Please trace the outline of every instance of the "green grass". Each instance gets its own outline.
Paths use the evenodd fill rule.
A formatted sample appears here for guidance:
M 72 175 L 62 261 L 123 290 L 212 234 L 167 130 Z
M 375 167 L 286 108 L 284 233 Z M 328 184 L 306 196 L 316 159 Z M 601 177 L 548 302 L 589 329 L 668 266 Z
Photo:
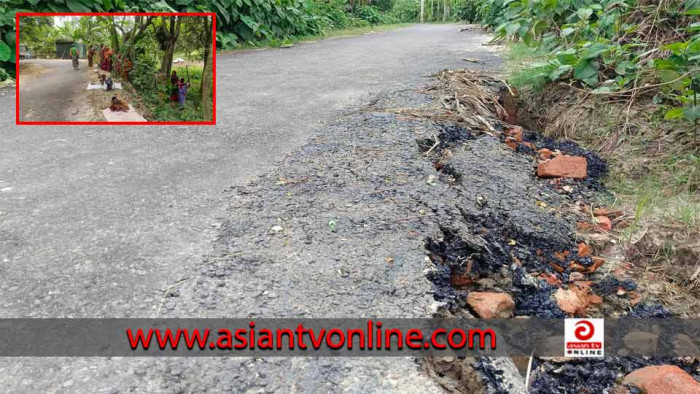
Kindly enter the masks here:
M 307 35 L 297 36 L 284 41 L 270 42 L 271 41 L 252 44 L 246 43 L 236 48 L 223 50 L 217 50 L 217 54 L 222 54 L 239 52 L 254 49 L 275 47 L 279 47 L 308 42 L 312 42 L 324 39 L 345 37 L 354 36 L 371 33 L 385 32 L 412 25 L 414 23 L 398 23 L 396 24 L 390 24 L 370 26 L 355 27 L 340 29 L 334 29 L 324 34 L 314 35 Z
M 173 66 L 171 71 L 176 71 L 178 76 L 187 80 L 189 74 L 190 81 L 193 85 L 201 83 L 201 79 L 203 71 L 203 66 Z
M 548 60 L 548 52 L 538 47 L 531 47 L 521 43 L 510 43 L 507 48 L 504 55 L 504 63 L 508 76 L 508 82 L 518 89 L 530 88 L 538 90 L 542 88 L 546 82 L 545 75 L 541 72 L 545 69 L 538 71 L 539 68 L 534 69 L 530 68 L 532 64 L 543 63 Z
M 635 208 L 635 225 L 642 221 L 661 222 L 683 226 L 689 231 L 700 231 L 700 196 L 698 188 L 698 183 L 700 175 L 700 160 L 693 153 L 679 156 L 671 156 L 662 163 L 650 163 L 646 167 L 643 175 L 637 176 L 626 175 L 616 170 L 616 164 L 611 166 L 612 171 L 605 182 L 606 186 L 624 201 L 634 204 Z M 630 233 L 636 229 L 632 228 Z

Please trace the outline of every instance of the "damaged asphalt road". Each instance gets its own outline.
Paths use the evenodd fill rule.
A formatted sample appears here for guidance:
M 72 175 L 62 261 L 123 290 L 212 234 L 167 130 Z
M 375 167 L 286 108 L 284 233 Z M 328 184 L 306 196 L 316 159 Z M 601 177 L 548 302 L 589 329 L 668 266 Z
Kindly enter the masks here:
M 475 133 L 457 124 L 402 114 L 398 109 L 435 111 L 441 104 L 424 90 L 425 81 L 414 81 L 411 88 L 390 81 L 363 106 L 353 106 L 321 128 L 296 130 L 287 137 L 284 157 L 274 165 L 261 166 L 229 183 L 219 202 L 211 190 L 190 197 L 214 199 L 176 221 L 178 226 L 192 225 L 189 237 L 167 239 L 159 247 L 180 246 L 166 255 L 137 267 L 151 279 L 131 282 L 113 272 L 110 280 L 120 280 L 129 290 L 106 289 L 104 294 L 77 279 L 94 278 L 108 260 L 94 260 L 71 279 L 84 290 L 54 284 L 52 289 L 16 285 L 3 311 L 8 315 L 50 315 L 69 297 L 84 299 L 77 309 L 64 314 L 135 315 L 174 317 L 397 317 L 414 318 L 441 315 L 474 316 L 484 312 L 468 300 L 471 293 L 493 292 L 513 298 L 508 315 L 558 317 L 565 315 L 553 297 L 560 284 L 569 282 L 574 266 L 596 269 L 591 257 L 577 255 L 576 214 L 560 208 L 573 201 L 550 182 L 535 177 L 537 161 L 533 151 L 514 152 L 499 136 Z M 206 358 L 198 359 L 141 359 L 1 360 L 0 384 L 14 392 L 354 392 L 436 392 L 525 393 L 525 381 L 511 359 L 313 358 Z M 578 392 L 586 382 L 579 377 L 584 367 L 574 363 L 563 368 L 539 359 L 533 387 L 543 393 L 555 386 L 563 392 Z M 598 367 L 599 389 L 611 389 L 612 377 L 655 362 L 629 362 L 614 360 Z M 604 164 L 588 155 L 591 178 L 578 185 L 573 195 L 586 199 L 597 191 L 596 176 L 604 171 Z M 243 159 L 256 166 L 257 154 L 272 162 L 275 136 L 263 135 Z M 563 145 L 528 134 L 524 141 L 583 155 L 575 146 Z M 18 302 L 23 296 L 31 299 L 32 291 L 45 294 L 46 306 L 27 307 Z M 627 283 L 599 280 L 600 293 Z M 251 93 L 250 103 L 275 101 L 257 87 L 261 97 Z M 226 178 L 227 172 L 221 168 L 216 178 L 199 179 L 200 185 Z M 146 232 L 133 234 L 145 243 L 159 237 Z M 129 310 L 129 299 L 148 293 L 148 297 Z M 26 241 L 16 236 L 9 244 L 19 251 Z M 222 163 L 215 157 L 207 157 L 213 166 Z M 161 289 L 177 283 L 165 296 Z M 257 119 L 250 117 L 244 119 L 252 127 Z M 271 117 L 282 124 L 282 113 Z M 682 365 L 690 373 L 697 365 Z M 213 211 L 219 219 L 211 227 Z M 138 292 L 149 285 L 157 290 Z M 194 249 L 183 252 L 182 243 Z M 114 270 L 127 267 L 117 263 Z
M 227 212 L 229 194 L 221 192 L 232 185 L 238 187 L 269 171 L 280 159 L 303 146 L 312 135 L 341 111 L 365 105 L 375 93 L 425 84 L 440 69 L 464 66 L 463 57 L 481 59 L 475 68 L 495 68 L 501 63 L 489 47 L 480 46 L 490 37 L 474 31 L 459 32 L 460 25 L 422 25 L 376 34 L 322 41 L 286 49 L 222 55 L 217 60 L 217 127 L 170 127 L 14 126 L 14 94 L 6 89 L 0 99 L 2 119 L 0 153 L 0 297 L 1 317 L 153 317 L 157 315 L 216 314 L 188 297 L 206 269 L 201 255 L 211 262 L 210 241 L 219 234 L 220 220 L 231 221 L 237 212 Z M 352 391 L 410 386 L 422 391 L 437 391 L 437 386 L 411 359 L 373 360 L 317 360 L 313 365 L 303 360 L 228 360 L 78 359 L 0 359 L 0 387 L 12 392 L 84 392 L 88 393 L 271 390 L 275 387 L 314 388 L 318 383 Z M 372 273 L 383 273 L 364 286 L 371 293 L 359 295 L 353 288 L 343 288 L 345 294 L 375 308 L 363 311 L 323 289 L 305 291 L 315 296 L 286 301 L 297 273 L 296 256 L 284 254 L 291 259 L 276 263 L 289 278 L 277 274 L 263 279 L 261 269 L 255 281 L 243 281 L 237 298 L 230 286 L 201 299 L 219 307 L 221 316 L 240 310 L 240 317 L 253 313 L 271 316 L 308 309 L 312 316 L 328 311 L 399 315 L 409 311 L 416 317 L 431 302 L 430 283 L 408 268 L 424 269 L 420 264 L 398 260 L 396 268 L 375 268 Z M 358 281 L 364 274 L 349 263 L 343 269 L 336 260 L 334 276 L 317 280 L 319 285 L 342 280 Z M 163 290 L 185 278 L 180 297 L 171 297 L 161 306 Z M 348 223 L 338 217 L 338 233 L 346 232 Z M 267 235 L 267 222 L 253 222 Z M 422 280 L 404 289 L 406 278 Z M 423 240 L 418 236 L 414 247 L 420 252 Z M 331 307 L 334 302 L 346 304 L 346 310 Z M 224 305 L 224 297 L 243 300 Z M 313 212 L 323 212 L 331 203 L 321 205 Z M 405 301 L 390 293 L 411 295 Z M 255 243 L 245 247 L 263 253 Z M 384 277 L 396 278 L 384 285 Z

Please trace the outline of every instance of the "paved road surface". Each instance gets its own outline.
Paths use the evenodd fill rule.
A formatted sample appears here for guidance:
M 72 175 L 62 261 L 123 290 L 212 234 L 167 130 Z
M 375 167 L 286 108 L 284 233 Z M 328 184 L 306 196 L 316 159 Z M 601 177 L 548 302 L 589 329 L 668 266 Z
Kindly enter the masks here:
M 422 25 L 379 34 L 329 40 L 282 49 L 224 55 L 217 58 L 217 127 L 133 126 L 14 126 L 14 95 L 5 91 L 0 102 L 0 216 L 0 317 L 155 317 L 164 287 L 190 275 L 215 233 L 217 221 L 228 205 L 223 190 L 267 171 L 284 155 L 296 149 L 318 128 L 341 110 L 365 103 L 370 94 L 427 82 L 427 76 L 445 68 L 466 66 L 461 58 L 481 58 L 487 68 L 498 61 L 482 44 L 488 37 L 474 32 L 458 32 L 458 25 Z M 152 365 L 153 360 L 55 359 L 17 361 L 6 359 L 0 362 L 0 387 L 9 392 L 120 392 L 133 374 L 141 374 L 139 365 Z M 217 373 L 204 371 L 200 381 L 218 380 Z M 139 389 L 158 391 L 158 383 Z M 162 374 L 177 373 L 162 367 Z
M 23 78 L 20 82 L 20 120 L 25 121 L 95 121 L 92 117 L 92 109 L 87 101 L 85 86 L 89 83 L 87 61 L 81 59 L 79 70 L 74 70 L 69 59 L 30 59 L 22 60 L 22 64 L 30 65 L 42 69 L 42 73 L 36 77 L 29 77 L 25 82 Z

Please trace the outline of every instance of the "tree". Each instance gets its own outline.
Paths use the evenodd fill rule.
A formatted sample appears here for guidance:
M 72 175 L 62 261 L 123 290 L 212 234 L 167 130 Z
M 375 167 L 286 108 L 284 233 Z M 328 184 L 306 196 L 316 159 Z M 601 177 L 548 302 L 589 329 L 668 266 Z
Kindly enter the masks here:
M 134 49 L 137 42 L 143 35 L 146 30 L 151 24 L 153 20 L 154 16 L 149 16 L 145 18 L 142 16 L 135 16 L 135 22 L 131 30 L 124 30 L 121 26 L 120 29 L 122 31 L 124 44 L 123 49 L 120 53 L 123 55 L 122 58 L 134 59 Z
M 161 17 L 161 23 L 158 28 L 156 35 L 164 52 L 161 63 L 161 70 L 166 76 L 170 74 L 176 42 L 177 42 L 180 32 L 182 17 L 171 16 L 169 17 Z
M 213 27 L 213 22 L 208 17 L 202 18 L 206 36 L 204 46 L 204 66 L 202 74 L 201 88 L 202 100 L 202 112 L 204 119 L 209 121 L 213 119 L 213 105 L 212 101 L 213 95 L 213 56 L 214 48 L 212 47 L 213 39 L 212 33 Z
M 424 21 L 424 6 L 425 0 L 420 0 L 420 23 L 423 23 Z

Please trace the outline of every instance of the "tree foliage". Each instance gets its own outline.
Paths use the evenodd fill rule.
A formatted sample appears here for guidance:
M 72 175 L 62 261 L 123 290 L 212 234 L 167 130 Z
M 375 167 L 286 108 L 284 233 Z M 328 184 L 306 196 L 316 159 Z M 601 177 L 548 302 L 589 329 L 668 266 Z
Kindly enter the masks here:
M 492 0 L 468 0 L 463 9 L 464 19 L 481 22 L 493 28 L 496 34 L 503 38 L 521 41 L 528 45 L 541 47 L 549 52 L 549 61 L 532 65 L 533 78 L 541 78 L 547 81 L 562 81 L 575 84 L 596 94 L 620 97 L 632 97 L 653 94 L 655 101 L 674 107 L 666 114 L 667 118 L 683 117 L 692 121 L 697 118 L 698 108 L 691 105 L 698 88 L 692 83 L 700 74 L 700 1 L 693 0 Z

